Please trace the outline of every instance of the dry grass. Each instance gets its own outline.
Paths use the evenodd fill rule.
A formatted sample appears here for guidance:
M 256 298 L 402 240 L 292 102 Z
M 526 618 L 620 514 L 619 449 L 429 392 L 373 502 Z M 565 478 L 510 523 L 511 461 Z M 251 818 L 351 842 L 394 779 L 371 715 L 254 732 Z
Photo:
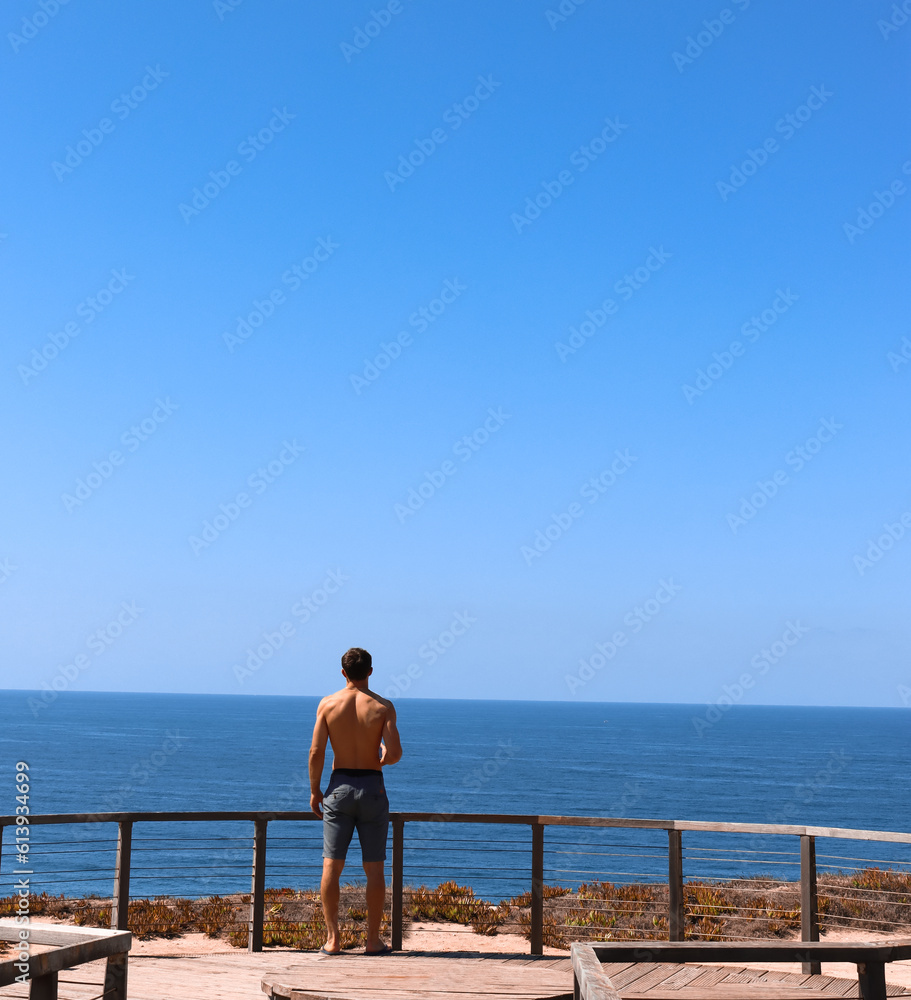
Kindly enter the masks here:
M 911 909 L 911 873 L 873 867 L 858 871 L 853 875 L 825 875 L 819 878 L 818 892 L 822 926 L 849 926 L 854 928 L 889 931 L 908 928 Z
M 494 935 L 509 913 L 510 907 L 508 902 L 496 905 L 487 900 L 475 898 L 472 887 L 458 885 L 453 880 L 441 884 L 432 890 L 423 885 L 406 889 L 404 895 L 404 913 L 407 920 L 443 921 L 470 925 L 477 934 Z
M 685 884 L 685 928 L 686 938 L 712 940 L 755 938 L 790 938 L 800 931 L 800 884 L 759 877 L 735 881 L 690 881 Z M 606 881 L 581 885 L 575 894 L 548 897 L 545 902 L 545 937 L 550 917 L 554 920 L 562 936 L 568 940 L 667 939 L 667 884 L 641 884 L 617 885 Z M 889 869 L 868 868 L 851 875 L 827 876 L 819 885 L 819 919 L 821 931 L 838 926 L 848 926 L 857 929 L 904 933 L 911 929 L 911 875 Z M 520 928 L 528 937 L 530 921 L 520 916 Z M 527 905 L 531 901 L 528 893 L 512 902 Z

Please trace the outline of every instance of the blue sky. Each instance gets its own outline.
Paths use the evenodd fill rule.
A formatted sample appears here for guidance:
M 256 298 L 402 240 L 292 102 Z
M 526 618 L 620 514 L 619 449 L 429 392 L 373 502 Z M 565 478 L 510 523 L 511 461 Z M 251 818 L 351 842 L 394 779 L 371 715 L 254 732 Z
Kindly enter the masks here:
M 911 348 L 906 285 L 911 167 L 906 94 L 911 26 L 891 24 L 892 4 L 547 2 L 369 3 L 14 3 L 4 9 L 7 154 L 2 254 L 3 490 L 0 687 L 317 695 L 336 685 L 339 655 L 351 644 L 373 651 L 377 690 L 397 696 L 901 706 L 911 695 L 907 607 L 911 541 L 907 430 Z

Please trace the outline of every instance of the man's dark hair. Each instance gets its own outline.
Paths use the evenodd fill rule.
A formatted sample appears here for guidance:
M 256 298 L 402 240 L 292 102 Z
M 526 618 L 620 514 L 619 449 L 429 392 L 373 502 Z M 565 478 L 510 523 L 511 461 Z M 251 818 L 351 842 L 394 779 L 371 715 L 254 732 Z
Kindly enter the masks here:
M 353 681 L 359 681 L 368 678 L 372 665 L 372 658 L 370 653 L 360 647 L 352 647 L 342 656 L 341 663 L 347 677 Z

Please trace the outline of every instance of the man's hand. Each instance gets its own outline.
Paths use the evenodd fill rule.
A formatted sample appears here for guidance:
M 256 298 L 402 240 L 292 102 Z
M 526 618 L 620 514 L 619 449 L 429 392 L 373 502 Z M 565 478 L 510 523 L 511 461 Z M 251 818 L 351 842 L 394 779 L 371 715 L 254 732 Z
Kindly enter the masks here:
M 320 790 L 311 793 L 310 802 L 311 811 L 322 818 L 323 814 L 322 810 L 323 794 Z

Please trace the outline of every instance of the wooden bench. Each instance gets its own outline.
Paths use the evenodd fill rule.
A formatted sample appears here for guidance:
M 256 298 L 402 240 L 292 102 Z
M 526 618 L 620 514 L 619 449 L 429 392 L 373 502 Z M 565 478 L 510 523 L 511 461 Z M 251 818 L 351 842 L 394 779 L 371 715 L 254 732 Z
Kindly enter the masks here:
M 261 989 L 272 1000 L 430 1000 L 571 1000 L 571 967 L 566 957 L 517 955 L 472 952 L 456 953 L 397 952 L 380 958 L 368 957 L 361 951 L 327 957 L 315 952 L 284 956 L 285 966 L 280 972 L 272 972 L 262 979 Z
M 619 992 L 602 967 L 602 963 L 629 963 L 796 962 L 804 963 L 847 962 L 857 964 L 859 995 L 864 1000 L 886 1000 L 885 966 L 887 962 L 911 959 L 911 939 L 899 939 L 892 942 L 845 942 L 763 941 L 619 942 L 573 943 L 571 950 L 575 1000 L 621 1000 Z M 806 987 L 770 982 L 695 986 L 691 988 L 677 984 L 664 988 L 659 975 L 652 984 L 638 980 L 622 991 L 626 1000 L 668 1000 L 739 1000 L 749 998 L 760 1000 L 832 1000 L 832 995 L 807 983 Z M 669 968 L 664 979 L 672 974 Z
M 33 921 L 21 926 L 12 919 L 0 920 L 0 940 L 20 945 L 20 930 L 29 930 L 28 945 L 48 946 L 49 950 L 29 954 L 27 970 L 30 1000 L 57 1000 L 58 972 L 101 959 L 107 959 L 103 991 L 105 1000 L 126 1000 L 127 964 L 132 937 L 131 932 L 55 924 L 37 924 Z M 15 983 L 24 972 L 18 951 L 10 957 L 0 955 L 0 987 Z

